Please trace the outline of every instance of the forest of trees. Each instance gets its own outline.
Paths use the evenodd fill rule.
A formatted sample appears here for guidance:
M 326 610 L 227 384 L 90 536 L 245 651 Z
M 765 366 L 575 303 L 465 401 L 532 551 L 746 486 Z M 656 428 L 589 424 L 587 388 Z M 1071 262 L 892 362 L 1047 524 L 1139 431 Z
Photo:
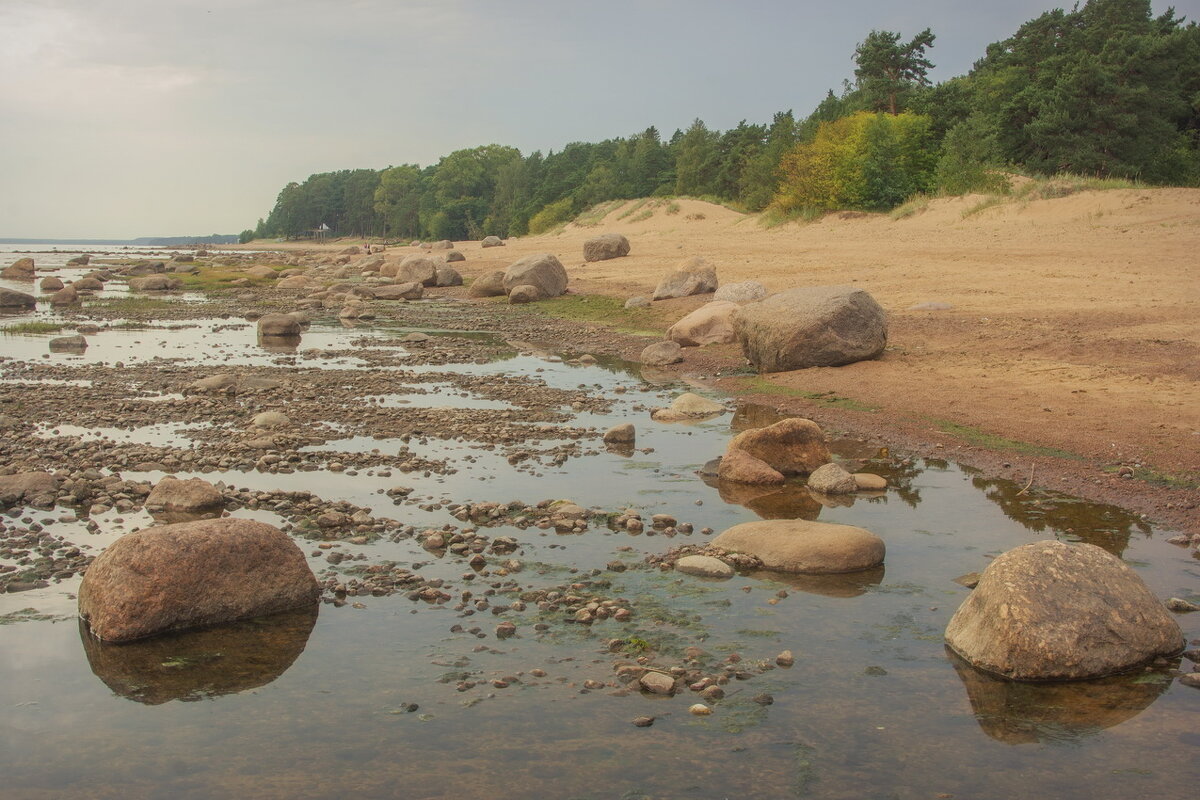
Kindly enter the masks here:
M 324 224 L 338 235 L 464 240 L 542 232 L 606 200 L 683 195 L 711 199 L 753 212 L 773 208 L 783 213 L 842 208 L 885 210 L 918 193 L 995 190 L 999 171 L 1038 175 L 1063 173 L 1131 179 L 1158 185 L 1200 185 L 1200 26 L 1168 12 L 1154 17 L 1148 0 L 1092 0 L 1070 11 L 1052 10 L 1022 25 L 1012 37 L 991 45 L 969 73 L 934 86 L 927 78 L 935 35 L 927 28 L 907 42 L 896 32 L 871 31 L 854 52 L 855 80 L 828 94 L 808 116 L 797 119 L 791 110 L 777 113 L 768 125 L 743 122 L 725 132 L 710 129 L 699 119 L 665 139 L 653 126 L 626 138 L 566 144 L 559 152 L 522 154 L 515 148 L 493 144 L 454 152 L 425 168 L 414 164 L 316 174 L 282 189 L 271 212 L 241 239 L 300 236 Z

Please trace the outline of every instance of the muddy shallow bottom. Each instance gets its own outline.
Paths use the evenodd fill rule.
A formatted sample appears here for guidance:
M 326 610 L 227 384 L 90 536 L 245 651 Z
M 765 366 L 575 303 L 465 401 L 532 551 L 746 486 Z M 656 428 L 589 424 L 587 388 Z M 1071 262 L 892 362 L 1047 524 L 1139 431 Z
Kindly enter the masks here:
M 278 473 L 236 469 L 195 472 L 208 480 L 257 491 L 306 490 L 329 502 L 343 500 L 418 528 L 464 527 L 447 508 L 452 503 L 569 498 L 583 507 L 671 514 L 697 532 L 629 534 L 594 522 L 580 534 L 506 523 L 480 530 L 520 543 L 511 556 L 494 557 L 472 581 L 464 558 L 422 549 L 414 537 L 376 537 L 364 543 L 299 541 L 318 575 L 346 575 L 355 564 L 394 563 L 444 581 L 449 594 L 497 588 L 492 605 L 511 602 L 510 580 L 522 590 L 605 580 L 604 594 L 629 600 L 635 617 L 580 625 L 540 609 L 472 612 L 395 595 L 329 597 L 315 610 L 114 648 L 91 641 L 72 614 L 78 578 L 0 597 L 0 770 L 5 797 L 140 797 L 673 798 L 1184 797 L 1196 784 L 1200 692 L 1173 682 L 1170 666 L 1097 682 L 1041 686 L 1015 685 L 983 676 L 946 654 L 941 632 L 968 591 L 952 581 L 1016 545 L 1049 537 L 1097 544 L 1127 560 L 1159 596 L 1195 596 L 1200 563 L 1134 514 L 996 480 L 943 461 L 910 459 L 847 440 L 833 443 L 840 459 L 890 478 L 887 494 L 826 507 L 800 487 L 764 491 L 708 486 L 695 471 L 722 451 L 732 431 L 771 421 L 770 414 L 752 406 L 696 425 L 655 424 L 647 412 L 680 391 L 640 382 L 635 365 L 584 365 L 515 347 L 504 355 L 412 368 L 398 387 L 363 386 L 361 399 L 387 413 L 426 408 L 430 415 L 493 413 L 508 406 L 450 378 L 527 381 L 532 400 L 578 391 L 598 401 L 547 424 L 536 444 L 544 449 L 573 441 L 567 428 L 591 431 L 560 463 L 539 453 L 515 466 L 486 436 L 487 420 L 405 441 L 356 431 L 303 448 L 308 455 L 407 451 L 448 463 L 450 469 L 400 473 L 387 462 L 369 468 Z M 718 582 L 661 571 L 644 563 L 644 555 L 711 538 L 701 532 L 763 517 L 804 517 L 864 526 L 886 539 L 885 568 L 849 576 L 790 577 L 761 572 Z M 257 351 L 252 328 L 204 322 L 205 351 L 186 346 L 194 331 L 160 329 L 114 334 L 114 348 L 57 360 L 57 381 L 88 379 L 115 360 L 167 355 L 175 366 L 280 367 L 274 356 Z M 708 663 L 755 665 L 747 680 L 732 680 L 708 717 L 688 713 L 698 696 L 648 697 L 617 682 L 613 663 L 643 655 L 664 666 L 679 663 L 688 647 L 699 647 Z M 141 510 L 99 513 L 91 530 L 63 509 L 22 511 L 5 524 L 35 524 L 93 551 L 150 520 Z M 34 435 L 138 440 L 187 452 L 200 425 L 171 420 L 169 403 L 152 403 L 164 415 L 131 429 L 44 422 Z M 296 367 L 362 373 L 352 340 L 389 334 L 318 326 L 304 337 Z M 638 426 L 637 451 L 628 456 L 602 450 L 598 433 L 626 420 Z M 122 478 L 155 480 L 164 473 L 123 464 Z M 1189 640 L 1200 638 L 1200 614 L 1178 617 Z M 273 510 L 240 508 L 232 513 L 287 524 Z M 399 484 L 414 490 L 397 506 L 384 492 Z M 785 648 L 795 653 L 795 666 L 776 669 L 773 659 Z M 496 624 L 515 622 L 516 637 L 497 639 Z M 311 345 L 335 351 L 337 359 L 302 354 Z M 503 558 L 517 558 L 523 569 L 501 575 Z M 652 727 L 633 727 L 638 716 L 655 716 Z M 0 382 L 19 369 L 0 362 Z

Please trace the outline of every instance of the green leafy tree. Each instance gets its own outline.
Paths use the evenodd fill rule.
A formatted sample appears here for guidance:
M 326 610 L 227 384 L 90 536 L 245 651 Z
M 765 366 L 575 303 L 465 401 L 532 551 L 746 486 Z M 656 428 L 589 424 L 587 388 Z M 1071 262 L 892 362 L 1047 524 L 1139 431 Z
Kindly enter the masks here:
M 415 237 L 420 235 L 420 210 L 423 185 L 420 169 L 415 165 L 400 165 L 383 170 L 373 196 L 373 208 L 382 221 L 385 236 Z
M 872 30 L 855 51 L 854 60 L 857 65 L 855 75 L 858 86 L 872 109 L 896 115 L 901 110 L 903 97 L 915 87 L 928 86 L 927 72 L 934 66 L 925 56 L 926 49 L 932 47 L 935 36 L 928 27 L 908 42 L 902 43 L 898 32 Z
M 674 193 L 682 195 L 702 196 L 715 193 L 717 175 L 720 168 L 719 133 L 709 130 L 702 120 L 696 118 L 685 134 L 680 135 L 674 147 L 676 179 Z
M 1154 18 L 1148 0 L 1094 0 L 1070 12 L 1051 11 L 1021 26 L 1015 35 L 990 47 L 969 78 L 975 93 L 972 112 L 986 119 L 1005 160 L 1042 174 L 1066 171 L 1087 174 L 1145 179 L 1153 182 L 1193 183 L 1198 179 L 1197 132 L 1200 127 L 1200 29 L 1175 17 L 1173 10 Z
M 884 210 L 897 205 L 913 194 L 931 188 L 936 164 L 936 150 L 930 146 L 930 119 L 906 112 L 898 115 L 859 112 L 848 117 L 821 124 L 813 141 L 798 143 L 785 157 L 781 166 L 783 178 L 772 205 L 782 211 L 851 209 Z

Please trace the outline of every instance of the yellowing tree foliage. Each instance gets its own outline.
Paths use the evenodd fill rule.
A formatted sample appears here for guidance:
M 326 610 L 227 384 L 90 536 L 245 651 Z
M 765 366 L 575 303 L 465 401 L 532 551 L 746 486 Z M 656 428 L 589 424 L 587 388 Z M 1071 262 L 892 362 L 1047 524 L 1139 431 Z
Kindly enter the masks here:
M 782 179 L 772 204 L 780 210 L 791 213 L 803 209 L 824 210 L 852 208 L 870 210 L 882 210 L 894 207 L 915 193 L 932 188 L 937 156 L 936 148 L 931 146 L 931 122 L 929 117 L 910 113 L 890 114 L 859 112 L 852 115 L 820 124 L 812 140 L 798 144 L 784 156 L 781 166 Z

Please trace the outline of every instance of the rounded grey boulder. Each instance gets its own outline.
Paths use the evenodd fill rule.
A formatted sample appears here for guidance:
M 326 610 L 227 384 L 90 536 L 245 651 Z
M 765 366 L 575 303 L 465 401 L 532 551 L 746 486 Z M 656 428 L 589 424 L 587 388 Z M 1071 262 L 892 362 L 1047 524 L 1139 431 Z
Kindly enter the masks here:
M 885 312 L 868 292 L 848 286 L 822 286 L 789 290 L 741 307 L 734 317 L 734 328 L 746 358 L 762 372 L 776 372 L 818 366 L 838 366 L 876 357 L 882 353 L 887 343 L 887 321 Z
M 504 272 L 499 270 L 478 277 L 472 282 L 468 291 L 468 296 L 475 298 L 501 296 L 505 294 L 503 282 Z
M 515 287 L 527 285 L 536 287 L 543 297 L 551 298 L 565 294 L 568 282 L 568 276 L 560 261 L 553 254 L 543 253 L 528 256 L 519 260 L 508 267 L 504 274 L 503 285 L 506 292 L 511 292 Z
M 299 336 L 302 331 L 300 323 L 292 316 L 285 314 L 266 314 L 258 320 L 257 327 L 260 336 Z
M 975 667 L 1014 680 L 1038 681 L 1089 679 L 1121 672 L 1182 650 L 1185 640 L 1177 622 L 1129 565 L 1100 548 L 1089 544 L 1070 545 L 1056 541 L 1043 541 L 1020 546 L 997 557 L 981 575 L 978 585 L 950 619 L 944 638 L 951 649 Z
M 395 275 L 396 281 L 400 283 L 411 282 L 418 282 L 427 287 L 431 287 L 437 285 L 437 270 L 442 264 L 436 259 L 426 256 L 415 255 L 407 257 L 401 261 Z
M 589 239 L 584 242 L 583 253 L 585 262 L 592 262 L 612 259 L 625 256 L 630 252 L 630 245 L 628 240 L 625 236 L 614 233 L 606 233 Z
M 650 345 L 643 349 L 639 358 L 642 364 L 653 366 L 664 366 L 684 361 L 681 346 L 675 341 L 662 341 Z
M 728 529 L 711 541 L 712 546 L 725 550 L 758 557 L 767 570 L 808 574 L 844 573 L 869 569 L 883 563 L 886 549 L 883 539 L 864 529 L 846 525 L 815 522 L 797 519 L 778 519 L 738 524 Z
M 229 518 L 157 526 L 124 535 L 104 551 L 88 568 L 79 591 L 79 612 L 94 636 L 105 641 L 128 641 L 161 633 L 250 618 L 314 604 L 321 591 L 302 551 L 286 534 L 268 524 L 252 520 Z
M 716 269 L 704 257 L 694 256 L 681 262 L 660 281 L 653 294 L 653 301 L 716 292 L 718 285 Z
M 533 302 L 542 299 L 543 295 L 539 288 L 533 285 L 522 284 L 512 288 L 508 295 L 510 304 L 523 304 Z
M 0 288 L 0 308 L 32 308 L 36 307 L 36 297 L 25 293 L 3 288 Z

